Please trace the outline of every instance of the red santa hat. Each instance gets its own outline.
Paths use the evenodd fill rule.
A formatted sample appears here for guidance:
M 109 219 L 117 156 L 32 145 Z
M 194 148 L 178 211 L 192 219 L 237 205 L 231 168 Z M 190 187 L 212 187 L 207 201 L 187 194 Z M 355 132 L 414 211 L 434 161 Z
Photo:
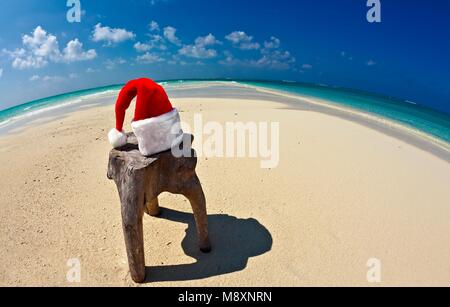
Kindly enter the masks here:
M 134 118 L 132 124 L 132 128 L 138 140 L 139 147 L 141 154 L 147 156 L 168 150 L 180 144 L 182 140 L 183 134 L 181 129 L 179 113 L 175 108 L 173 108 L 165 91 L 162 87 L 150 79 L 143 78 L 130 81 L 123 88 L 120 92 L 115 106 L 116 118 L 116 128 L 111 130 L 108 135 L 109 142 L 115 149 L 126 145 L 127 141 L 127 137 L 123 129 L 125 114 L 130 105 L 132 100 L 137 96 Z

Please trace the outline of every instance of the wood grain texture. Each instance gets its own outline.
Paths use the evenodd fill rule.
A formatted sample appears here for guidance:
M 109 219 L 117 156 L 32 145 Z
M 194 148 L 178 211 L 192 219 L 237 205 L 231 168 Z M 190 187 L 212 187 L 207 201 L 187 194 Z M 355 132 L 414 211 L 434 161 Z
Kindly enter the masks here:
M 206 253 L 211 251 L 211 247 L 208 234 L 208 223 L 205 196 L 199 179 L 195 171 L 197 160 L 195 151 L 189 147 L 193 140 L 193 136 L 185 135 L 184 142 L 180 145 L 180 149 L 187 149 L 189 154 L 182 157 L 176 157 L 169 151 L 149 157 L 142 156 L 139 151 L 136 137 L 132 134 L 128 134 L 128 144 L 120 149 L 114 149 L 110 152 L 107 178 L 115 181 L 120 196 L 123 228 L 124 236 L 131 276 L 135 282 L 140 283 L 145 282 L 145 267 L 143 225 L 143 217 L 144 213 L 157 217 L 160 213 L 158 197 L 161 193 L 166 192 L 183 195 L 190 201 L 194 214 L 196 223 L 200 250 Z

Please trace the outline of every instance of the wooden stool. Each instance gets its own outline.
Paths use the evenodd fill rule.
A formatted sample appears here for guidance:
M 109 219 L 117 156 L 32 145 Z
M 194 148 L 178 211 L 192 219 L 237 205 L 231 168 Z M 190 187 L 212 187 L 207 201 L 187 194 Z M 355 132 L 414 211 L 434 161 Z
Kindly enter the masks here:
M 128 136 L 128 144 L 121 148 L 112 150 L 109 157 L 108 178 L 115 181 L 121 202 L 121 209 L 124 235 L 131 277 L 135 282 L 140 283 L 145 282 L 145 265 L 143 231 L 143 216 L 144 212 L 152 216 L 158 216 L 160 212 L 158 197 L 161 193 L 166 192 L 183 195 L 190 201 L 195 218 L 197 229 L 200 250 L 205 253 L 211 252 L 211 247 L 208 235 L 208 226 L 205 196 L 195 170 L 197 163 L 195 151 L 189 148 L 191 156 L 178 158 L 169 151 L 149 157 L 142 156 L 139 151 L 136 137 L 131 132 Z M 192 144 L 193 136 L 186 134 L 180 148 L 186 144 Z

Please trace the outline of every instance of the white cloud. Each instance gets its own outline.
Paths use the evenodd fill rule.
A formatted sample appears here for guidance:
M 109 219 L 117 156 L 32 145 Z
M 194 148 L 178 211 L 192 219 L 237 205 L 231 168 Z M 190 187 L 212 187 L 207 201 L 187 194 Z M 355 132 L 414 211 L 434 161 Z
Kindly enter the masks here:
M 166 28 L 165 26 L 163 33 L 165 38 L 170 42 L 178 46 L 182 45 L 181 44 L 181 40 L 176 36 L 177 29 L 173 27 L 169 26 L 167 26 Z
M 21 69 L 37 68 L 41 68 L 47 65 L 48 61 L 45 59 L 41 57 L 36 57 L 21 51 L 25 51 L 24 49 L 20 49 L 20 51 L 16 52 L 12 55 L 13 59 L 12 66 L 17 69 Z
M 160 30 L 159 24 L 155 21 L 151 21 L 151 22 L 149 26 L 151 31 L 155 31 L 159 32 Z
M 83 51 L 83 44 L 77 39 L 73 40 L 71 40 L 63 51 L 63 57 L 64 61 L 69 62 L 91 60 L 97 57 L 97 54 L 95 50 L 91 49 L 87 51 Z
M 23 47 L 13 51 L 3 50 L 3 52 L 9 55 L 12 60 L 12 66 L 17 69 L 41 68 L 45 66 L 50 62 L 58 63 L 63 62 L 68 63 L 78 61 L 82 61 L 94 59 L 97 55 L 95 50 L 91 49 L 87 51 L 83 51 L 83 44 L 77 39 L 71 40 L 67 45 L 62 52 L 59 48 L 59 44 L 56 36 L 46 32 L 40 25 L 29 35 L 22 35 L 22 41 Z
M 310 64 L 304 64 L 303 63 L 302 68 L 306 70 L 310 70 L 314 67 Z
M 281 41 L 277 38 L 273 36 L 272 36 L 269 41 L 265 41 L 264 44 L 264 48 L 267 49 L 276 49 L 280 48 L 281 44 Z
M 225 38 L 232 43 L 235 48 L 238 48 L 242 50 L 256 50 L 260 48 L 260 44 L 256 42 L 253 41 L 253 37 L 246 34 L 245 32 L 241 31 L 235 31 L 226 36 Z
M 241 66 L 264 69 L 287 70 L 292 68 L 292 64 L 296 62 L 296 58 L 291 55 L 289 51 L 281 50 L 281 44 L 280 39 L 273 37 L 268 41 L 264 42 L 264 48 L 260 49 L 261 57 L 258 59 L 236 59 L 231 52 L 227 51 L 225 53 L 225 60 L 218 62 L 223 65 L 232 66 Z
M 86 69 L 86 73 L 92 73 L 99 72 L 99 70 L 98 69 L 88 68 Z
M 259 60 L 254 62 L 253 65 L 259 68 L 266 68 L 278 70 L 286 70 L 291 69 L 292 64 L 296 62 L 295 56 L 294 58 L 289 51 L 286 51 L 281 48 L 281 42 L 277 37 L 272 36 L 269 41 L 264 41 L 264 47 L 261 51 L 262 56 Z
M 139 52 L 144 52 L 148 51 L 152 49 L 152 46 L 149 44 L 138 42 L 134 45 L 134 48 Z
M 4 69 L 0 68 L 0 79 L 3 75 L 3 70 Z
M 262 58 L 255 62 L 255 66 L 262 68 L 267 68 L 279 70 L 287 70 L 291 68 L 291 64 L 295 63 L 296 59 L 291 55 L 289 51 L 285 51 L 280 49 L 280 50 L 269 51 L 265 50 L 263 54 Z
M 207 36 L 201 37 L 196 38 L 195 43 L 196 46 L 200 46 L 203 47 L 212 45 L 221 44 L 221 42 L 216 39 L 215 36 L 210 33 Z
M 114 69 L 117 65 L 122 65 L 128 62 L 124 59 L 119 57 L 120 58 L 110 59 L 109 59 L 104 63 L 106 68 L 110 70 Z
M 157 49 L 165 51 L 169 48 L 166 46 L 167 42 L 166 39 L 172 43 L 177 45 L 181 45 L 181 41 L 176 35 L 177 30 L 173 27 L 169 26 L 164 29 L 163 33 L 164 37 L 160 35 L 160 28 L 159 24 L 155 21 L 151 21 L 149 25 L 150 33 L 146 34 L 150 39 L 146 42 L 137 41 L 134 45 L 134 49 L 138 52 L 144 53 L 149 51 L 153 49 Z
M 195 41 L 193 45 L 185 45 L 179 50 L 179 54 L 189 57 L 200 59 L 206 59 L 213 58 L 217 56 L 217 52 L 215 49 L 207 48 L 209 46 L 220 44 L 222 43 L 216 39 L 211 33 L 206 36 L 202 37 L 198 37 Z
M 139 63 L 144 64 L 150 64 L 159 62 L 163 62 L 164 60 L 163 58 L 156 54 L 147 52 L 147 53 L 137 57 L 136 59 Z
M 213 49 L 207 49 L 203 47 L 199 47 L 194 45 L 187 45 L 182 48 L 179 51 L 180 54 L 185 56 L 194 58 L 203 59 L 213 58 L 217 56 L 217 51 Z
M 372 66 L 376 65 L 376 62 L 374 60 L 370 60 L 365 64 L 368 66 Z
M 157 34 L 153 35 L 148 35 L 150 36 L 150 40 L 149 41 L 144 43 L 138 42 L 134 45 L 135 50 L 138 52 L 146 52 L 152 50 L 152 49 L 167 50 L 166 42 L 163 37 Z
M 59 76 L 44 76 L 42 77 L 38 75 L 33 75 L 30 79 L 30 81 L 35 82 L 33 81 L 38 81 L 40 80 L 46 82 L 61 82 L 65 80 L 63 77 Z
M 12 66 L 17 69 L 40 68 L 48 64 L 49 60 L 56 62 L 60 59 L 61 55 L 58 42 L 56 36 L 49 34 L 39 25 L 30 35 L 22 35 L 22 41 L 23 47 L 12 51 L 3 50 L 12 58 Z
M 149 44 L 150 44 L 152 48 L 154 48 L 162 50 L 167 50 L 166 42 L 163 37 L 157 34 L 155 35 L 150 35 L 150 39 L 151 37 Z
M 107 26 L 103 27 L 99 22 L 95 27 L 93 31 L 92 40 L 95 42 L 105 41 L 108 46 L 119 43 L 129 40 L 133 40 L 135 37 L 134 33 L 125 29 L 115 28 L 111 28 Z
M 39 25 L 33 32 L 31 36 L 29 35 L 24 35 L 22 38 L 23 45 L 33 53 L 33 55 L 37 57 L 48 58 L 51 60 L 57 61 L 59 59 L 60 55 L 59 45 L 56 36 L 49 34 Z

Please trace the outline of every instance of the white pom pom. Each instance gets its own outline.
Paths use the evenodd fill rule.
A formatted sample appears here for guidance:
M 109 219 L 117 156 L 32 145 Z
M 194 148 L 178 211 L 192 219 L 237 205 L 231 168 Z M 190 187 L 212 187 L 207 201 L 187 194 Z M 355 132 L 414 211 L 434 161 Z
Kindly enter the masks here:
M 108 137 L 109 141 L 113 148 L 119 148 L 126 145 L 127 143 L 127 136 L 124 132 L 120 132 L 116 129 L 113 129 L 109 132 Z

